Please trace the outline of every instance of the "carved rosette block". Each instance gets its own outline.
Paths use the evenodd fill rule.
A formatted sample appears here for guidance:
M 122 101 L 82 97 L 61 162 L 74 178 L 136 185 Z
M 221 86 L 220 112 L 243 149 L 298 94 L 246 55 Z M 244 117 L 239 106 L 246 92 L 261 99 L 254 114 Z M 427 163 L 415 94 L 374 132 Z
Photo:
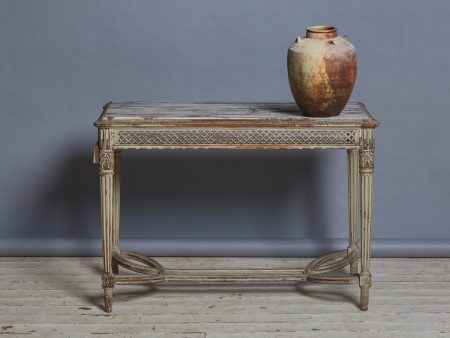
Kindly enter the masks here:
M 366 287 L 368 288 L 372 286 L 372 279 L 370 274 L 368 275 L 361 275 L 359 281 L 359 286 L 362 287 Z
M 114 281 L 114 276 L 110 273 L 104 273 L 103 272 L 101 281 L 102 285 L 102 288 L 105 289 L 110 288 L 114 288 L 115 280 Z

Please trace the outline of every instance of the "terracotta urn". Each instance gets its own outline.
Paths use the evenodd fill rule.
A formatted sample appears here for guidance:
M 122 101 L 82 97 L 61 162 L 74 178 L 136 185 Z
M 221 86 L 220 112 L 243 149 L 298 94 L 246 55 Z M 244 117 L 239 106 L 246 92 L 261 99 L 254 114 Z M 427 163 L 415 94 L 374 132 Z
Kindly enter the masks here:
M 345 38 L 337 35 L 337 29 L 332 26 L 312 26 L 307 28 L 305 37 L 298 37 L 291 45 L 288 50 L 287 63 L 290 88 L 295 101 L 303 114 L 310 117 L 327 117 L 339 115 L 348 101 L 352 92 L 356 78 L 357 68 L 355 47 Z

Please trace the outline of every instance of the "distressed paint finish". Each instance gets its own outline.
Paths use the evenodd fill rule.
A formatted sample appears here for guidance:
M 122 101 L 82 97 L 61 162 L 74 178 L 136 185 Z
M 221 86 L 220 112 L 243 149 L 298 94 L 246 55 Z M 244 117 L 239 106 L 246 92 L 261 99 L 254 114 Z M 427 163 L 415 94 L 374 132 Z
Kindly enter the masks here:
M 119 245 L 120 216 L 120 163 L 120 150 L 114 150 L 114 163 L 115 165 L 113 179 L 113 210 L 114 214 L 113 217 L 112 236 L 112 246 L 113 250 L 120 250 Z M 116 261 L 112 259 L 112 271 L 115 275 L 119 273 L 119 267 Z
M 358 236 L 358 211 L 359 177 L 359 149 L 347 149 L 348 157 L 348 209 L 349 231 L 349 243 L 348 250 L 349 254 L 353 252 L 359 253 Z M 356 274 L 358 273 L 358 260 L 355 260 L 350 266 L 351 273 Z
M 100 151 L 99 157 L 100 177 L 101 212 L 102 226 L 103 250 L 103 265 L 102 286 L 104 290 L 105 308 L 106 312 L 112 312 L 112 290 L 114 286 L 114 279 L 112 265 L 112 247 L 115 209 L 114 206 L 114 186 L 113 182 L 114 172 L 114 152 L 112 148 L 113 144 L 112 137 L 112 130 L 108 129 L 100 129 L 98 142 Z
M 361 309 L 366 311 L 368 303 L 368 292 L 371 282 L 370 265 L 371 194 L 373 169 L 374 129 L 378 124 L 361 103 L 349 103 L 341 116 L 324 119 L 313 119 L 299 115 L 294 105 L 283 103 L 250 103 L 234 104 L 212 103 L 163 103 L 125 102 L 106 104 L 100 117 L 95 123 L 99 130 L 99 138 L 95 148 L 94 159 L 100 166 L 101 208 L 103 236 L 103 263 L 102 286 L 104 290 L 105 312 L 112 312 L 112 291 L 115 285 L 131 284 L 191 283 L 239 283 L 258 282 L 281 283 L 305 282 L 335 284 L 348 284 L 359 283 L 361 290 Z M 120 250 L 119 237 L 120 202 L 120 150 L 125 149 L 194 149 L 346 149 L 348 153 L 349 205 L 349 248 L 327 254 L 314 260 L 304 268 L 284 268 L 274 269 L 250 268 L 246 269 L 200 268 L 167 268 L 151 258 L 138 253 Z M 361 217 L 361 252 L 358 243 L 357 225 L 358 221 L 358 200 L 359 196 Z M 135 273 L 119 275 L 119 266 Z M 350 265 L 350 274 L 337 271 Z M 358 260 L 361 256 L 361 270 L 358 274 Z
M 373 183 L 374 161 L 375 140 L 373 129 L 362 129 L 361 142 L 362 145 L 359 153 L 360 185 L 361 191 L 360 197 L 361 201 L 361 206 L 360 210 L 361 214 L 361 268 L 360 277 L 361 299 L 361 310 L 368 310 L 369 295 L 369 289 L 371 285 L 372 277 L 370 270 L 370 248 L 371 236 L 372 214 L 372 191 Z
M 186 102 L 147 102 L 135 101 L 133 102 L 110 102 L 105 105 L 102 113 L 94 125 L 99 128 L 116 127 L 172 127 L 179 128 L 184 127 L 191 128 L 200 127 L 221 128 L 266 127 L 277 128 L 281 127 L 292 128 L 330 127 L 330 126 L 355 128 L 359 127 L 376 128 L 378 124 L 361 102 L 349 102 L 341 113 L 333 118 L 321 119 L 313 118 L 302 115 L 295 103 L 280 102 L 276 103 L 265 102 L 249 103 L 222 103 L 218 102 L 210 103 Z

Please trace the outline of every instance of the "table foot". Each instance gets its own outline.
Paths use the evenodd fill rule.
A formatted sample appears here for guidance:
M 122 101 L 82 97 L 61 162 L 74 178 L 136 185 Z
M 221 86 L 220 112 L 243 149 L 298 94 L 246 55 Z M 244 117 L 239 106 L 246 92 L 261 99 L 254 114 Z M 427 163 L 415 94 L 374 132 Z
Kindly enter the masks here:
M 361 287 L 360 290 L 360 308 L 362 311 L 366 311 L 368 310 L 369 296 L 369 287 Z
M 104 296 L 105 312 L 110 313 L 112 312 L 112 297 L 113 289 L 111 288 L 107 288 L 105 289 L 104 290 Z
M 372 278 L 370 274 L 360 274 L 359 278 L 360 292 L 360 308 L 363 312 L 364 311 L 368 310 L 369 296 L 369 290 L 371 286 L 371 280 Z
M 104 295 L 105 311 L 109 313 L 110 312 L 112 311 L 112 300 L 113 290 L 115 282 L 115 280 L 114 276 L 110 273 L 103 273 L 102 278 L 102 287 L 104 290 Z

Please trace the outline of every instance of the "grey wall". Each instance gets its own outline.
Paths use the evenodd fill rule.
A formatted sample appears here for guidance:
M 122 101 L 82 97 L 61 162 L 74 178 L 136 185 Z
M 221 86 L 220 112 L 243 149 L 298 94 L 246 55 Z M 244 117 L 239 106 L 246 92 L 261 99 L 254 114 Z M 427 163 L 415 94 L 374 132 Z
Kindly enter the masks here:
M 355 44 L 358 54 L 358 78 L 352 100 L 365 102 L 370 111 L 382 122 L 377 134 L 377 147 L 373 230 L 375 255 L 450 256 L 450 185 L 448 179 L 450 164 L 449 138 L 450 116 L 450 27 L 448 23 L 450 4 L 447 0 L 421 1 L 277 1 L 259 0 L 237 1 L 144 1 L 78 0 L 0 1 L 0 188 L 0 255 L 99 254 L 100 231 L 97 168 L 91 164 L 91 151 L 97 132 L 92 124 L 107 100 L 291 101 L 286 69 L 286 53 L 288 44 L 310 24 L 333 24 Z M 122 232 L 125 246 L 152 254 L 221 254 L 274 255 L 313 254 L 344 245 L 347 234 L 346 211 L 346 157 L 344 152 L 296 152 L 156 151 L 124 154 Z

